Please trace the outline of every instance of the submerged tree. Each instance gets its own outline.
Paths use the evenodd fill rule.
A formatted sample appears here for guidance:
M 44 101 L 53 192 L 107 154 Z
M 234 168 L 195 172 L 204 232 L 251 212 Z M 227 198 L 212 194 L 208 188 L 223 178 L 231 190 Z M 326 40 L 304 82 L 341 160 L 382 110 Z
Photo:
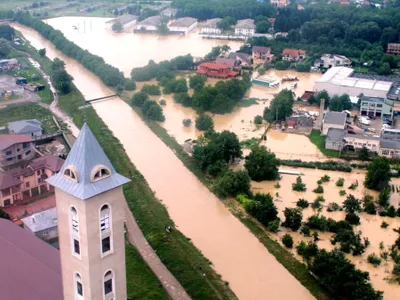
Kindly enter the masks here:
M 246 158 L 245 166 L 251 178 L 256 181 L 269 180 L 273 180 L 277 179 L 279 175 L 278 170 L 279 161 L 274 154 L 268 151 L 266 147 L 257 145 L 253 147 L 250 154 Z
M 390 166 L 389 162 L 386 158 L 378 157 L 373 160 L 373 162 L 368 165 L 366 178 L 364 183 L 367 188 L 375 190 L 380 190 L 388 186 L 390 179 Z

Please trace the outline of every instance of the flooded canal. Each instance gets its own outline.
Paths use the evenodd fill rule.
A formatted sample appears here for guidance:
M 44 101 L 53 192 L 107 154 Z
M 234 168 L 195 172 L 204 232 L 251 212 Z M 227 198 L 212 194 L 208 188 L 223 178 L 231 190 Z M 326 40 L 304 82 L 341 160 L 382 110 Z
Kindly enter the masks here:
M 178 227 L 202 252 L 213 264 L 217 272 L 221 274 L 224 280 L 228 281 L 232 289 L 240 299 L 313 299 L 312 295 L 282 266 L 275 259 L 245 226 L 241 224 L 217 198 L 206 188 L 197 179 L 162 141 L 158 139 L 124 101 L 118 99 L 94 103 L 94 108 L 110 129 L 123 145 L 129 157 L 146 179 L 151 187 L 167 207 L 172 219 Z M 67 71 L 74 77 L 74 82 L 87 98 L 110 94 L 111 92 L 93 75 L 76 62 L 66 57 L 56 50 L 53 45 L 46 41 L 36 32 L 30 29 L 19 25 L 15 25 L 32 44 L 35 48 L 46 48 L 48 57 L 53 58 L 58 57 L 66 62 Z

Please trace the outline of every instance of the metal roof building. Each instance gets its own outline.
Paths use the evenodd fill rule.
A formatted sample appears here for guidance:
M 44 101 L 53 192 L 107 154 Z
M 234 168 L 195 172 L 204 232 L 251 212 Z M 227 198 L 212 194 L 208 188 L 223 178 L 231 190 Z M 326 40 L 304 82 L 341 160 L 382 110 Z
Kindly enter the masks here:
M 31 119 L 29 120 L 24 120 L 12 122 L 8 123 L 8 129 L 10 133 L 17 134 L 22 134 L 30 136 L 38 136 L 42 135 L 42 130 L 41 123 L 39 120 L 35 119 Z
M 29 228 L 30 231 L 34 233 L 53 228 L 57 226 L 57 213 L 56 208 L 50 208 L 52 209 L 45 210 L 41 212 L 36 213 L 30 216 L 23 218 L 22 221 L 23 222 L 25 227 Z

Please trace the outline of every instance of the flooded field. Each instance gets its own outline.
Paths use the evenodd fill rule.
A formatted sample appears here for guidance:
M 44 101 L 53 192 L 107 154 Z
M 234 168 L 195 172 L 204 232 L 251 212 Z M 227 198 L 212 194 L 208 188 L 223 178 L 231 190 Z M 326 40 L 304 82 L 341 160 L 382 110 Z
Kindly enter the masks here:
M 281 187 L 278 189 L 274 187 L 277 182 L 252 182 L 252 188 L 254 192 L 272 193 L 271 195 L 279 194 L 278 199 L 275 195 L 275 204 L 278 208 L 280 218 L 284 220 L 283 210 L 287 207 L 296 207 L 296 201 L 302 197 L 311 203 L 315 200 L 317 196 L 312 190 L 317 187 L 317 181 L 326 174 L 331 177 L 330 182 L 323 183 L 324 193 L 321 195 L 326 199 L 321 214 L 336 220 L 344 220 L 345 216 L 345 212 L 327 212 L 326 208 L 331 201 L 342 205 L 347 196 L 340 196 L 339 191 L 343 189 L 347 191 L 347 195 L 351 194 L 359 199 L 363 198 L 366 194 L 370 195 L 377 199 L 377 192 L 365 189 L 362 184 L 365 176 L 365 171 L 358 171 L 350 173 L 307 169 L 299 169 L 304 174 L 302 177 L 303 181 L 307 186 L 307 192 L 298 192 L 292 191 L 292 184 L 296 181 L 296 176 L 290 175 L 282 175 L 280 182 Z M 377 215 L 369 215 L 365 213 L 360 213 L 360 219 L 361 225 L 355 227 L 355 231 L 362 231 L 362 237 L 368 237 L 371 244 L 362 256 L 345 255 L 359 268 L 370 273 L 371 282 L 376 289 L 384 291 L 384 299 L 398 299 L 400 294 L 400 286 L 397 284 L 390 284 L 384 279 L 390 276 L 393 266 L 392 261 L 387 264 L 383 262 L 377 269 L 367 262 L 367 256 L 372 253 L 379 255 L 382 251 L 379 247 L 379 243 L 383 242 L 386 249 L 394 243 L 398 236 L 398 234 L 392 230 L 400 226 L 400 218 L 381 217 Z M 275 236 L 280 240 L 285 233 L 291 234 L 296 245 L 301 240 L 309 241 L 313 238 L 307 238 L 299 234 L 298 232 L 294 233 L 284 228 Z M 321 240 L 317 243 L 320 248 L 333 249 L 334 246 L 330 243 L 331 233 L 320 233 Z M 397 208 L 400 201 L 400 193 L 394 193 L 391 197 L 391 204 Z M 303 221 L 306 221 L 308 217 L 317 213 L 310 207 L 303 210 Z M 341 177 L 345 179 L 344 188 L 337 187 L 335 183 Z M 359 185 L 357 189 L 353 191 L 347 188 L 354 182 L 358 181 Z M 388 222 L 389 227 L 385 229 L 380 228 L 382 221 Z M 400 179 L 394 179 L 391 184 L 400 185 Z M 293 169 L 293 168 L 282 166 L 283 169 Z M 295 250 L 291 251 L 296 255 Z
M 312 295 L 280 264 L 276 260 L 242 223 L 234 217 L 224 205 L 190 172 L 167 146 L 149 129 L 127 104 L 117 97 L 116 99 L 97 102 L 93 104 L 94 109 L 122 144 L 131 160 L 143 175 L 158 198 L 162 200 L 176 225 L 212 263 L 216 270 L 230 286 L 239 299 L 249 300 L 260 299 L 293 299 L 304 300 L 313 299 Z M 99 79 L 85 69 L 77 62 L 66 57 L 53 46 L 33 30 L 19 25 L 15 25 L 16 29 L 20 30 L 27 39 L 38 49 L 46 47 L 49 58 L 58 57 L 66 62 L 67 71 L 74 77 L 74 82 L 87 98 L 104 95 L 109 95 L 111 91 L 101 83 Z

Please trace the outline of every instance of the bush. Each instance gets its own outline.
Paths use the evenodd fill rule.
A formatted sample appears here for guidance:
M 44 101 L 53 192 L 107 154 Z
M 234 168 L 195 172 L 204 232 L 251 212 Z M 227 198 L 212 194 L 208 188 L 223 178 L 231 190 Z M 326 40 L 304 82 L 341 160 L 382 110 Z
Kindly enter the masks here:
M 379 198 L 378 203 L 383 207 L 387 207 L 389 205 L 390 193 L 390 188 L 388 187 L 386 187 L 382 189 L 379 194 Z
M 322 186 L 321 185 L 317 185 L 319 186 L 312 191 L 315 193 L 324 193 L 324 190 Z
M 345 196 L 346 195 L 346 191 L 344 190 L 340 190 L 339 193 L 340 196 Z
M 376 215 L 377 210 L 376 209 L 376 205 L 375 205 L 373 197 L 369 195 L 366 195 L 363 200 L 363 207 L 365 212 L 372 215 Z
M 306 191 L 306 186 L 302 181 L 301 175 L 300 177 L 299 175 L 296 179 L 296 183 L 293 183 L 292 186 L 292 190 L 297 191 L 302 191 L 300 192 Z
M 296 204 L 296 206 L 301 208 L 305 208 L 309 207 L 309 202 L 306 200 L 302 198 L 298 200 Z
M 251 152 L 246 158 L 244 167 L 248 172 L 251 179 L 256 181 L 269 180 L 275 180 L 279 177 L 278 169 L 278 165 L 279 161 L 276 158 L 275 154 L 272 153 L 264 146 L 257 145 L 252 147 Z
M 386 222 L 384 220 L 381 224 L 381 228 L 385 228 L 384 229 L 388 227 L 390 225 Z
M 369 263 L 376 267 L 380 265 L 381 264 L 381 260 L 375 253 L 371 253 L 373 254 L 368 255 L 367 259 L 368 263 Z
M 132 96 L 130 104 L 136 106 L 141 107 L 145 102 L 149 100 L 148 96 L 147 94 L 140 91 L 139 91 Z
M 352 183 L 348 188 L 352 190 L 356 190 L 356 189 L 358 186 L 358 182 L 354 183 Z
M 209 116 L 205 114 L 201 114 L 196 118 L 195 123 L 195 125 L 198 130 L 204 131 L 213 130 L 214 128 L 214 124 L 213 119 Z
M 297 208 L 285 208 L 284 212 L 285 218 L 285 220 L 282 224 L 282 226 L 292 229 L 292 231 L 296 231 L 300 228 L 302 220 L 302 213 L 301 209 Z
M 354 213 L 347 213 L 345 219 L 349 224 L 354 225 L 358 225 L 360 224 L 360 220 L 359 216 Z
M 192 120 L 190 119 L 184 119 L 182 122 L 182 124 L 186 127 L 190 127 L 192 123 Z
M 263 117 L 260 115 L 258 115 L 254 117 L 254 123 L 257 125 L 261 125 L 263 122 Z
M 312 209 L 316 210 L 320 210 L 322 206 L 319 200 L 317 198 L 311 205 Z
M 142 87 L 141 91 L 149 95 L 161 95 L 161 91 L 159 86 L 157 85 L 152 85 L 146 84 Z
M 278 219 L 273 221 L 272 221 L 268 223 L 267 229 L 271 232 L 275 233 L 278 232 L 279 227 L 280 223 L 280 220 Z
M 326 175 L 323 176 L 323 178 L 322 176 L 320 180 L 323 182 L 329 182 L 330 180 L 330 176 Z
M 339 204 L 335 203 L 336 202 L 332 202 L 328 204 L 328 206 L 327 211 L 330 212 L 339 211 L 340 209 L 340 208 Z
M 159 101 L 159 103 L 161 106 L 165 106 L 166 104 L 166 100 L 162 99 Z
M 288 248 L 292 248 L 293 246 L 293 239 L 290 234 L 285 234 L 282 239 L 282 243 Z
M 161 107 L 157 102 L 152 100 L 149 100 L 144 102 L 141 108 L 143 114 L 148 118 L 152 120 L 158 121 L 162 122 L 165 121 L 165 117 L 163 113 L 163 111 Z
M 328 230 L 328 221 L 326 217 L 322 215 L 313 215 L 308 218 L 306 224 L 305 222 L 306 227 L 307 225 L 310 229 L 319 230 L 323 232 Z
M 285 160 L 281 159 L 279 164 L 294 167 L 299 167 L 317 169 L 334 171 L 351 172 L 352 170 L 352 166 L 347 163 L 343 163 L 335 161 L 325 161 L 321 162 L 317 161 L 311 162 L 307 161 L 295 160 Z
M 392 204 L 386 211 L 386 216 L 393 218 L 397 216 L 397 213 L 395 208 Z
M 175 93 L 173 96 L 174 101 L 181 104 L 185 107 L 189 107 L 192 106 L 192 99 L 189 95 L 188 93 Z
M 240 171 L 236 172 L 228 171 L 216 180 L 216 191 L 218 195 L 222 197 L 235 196 L 239 194 L 250 194 L 250 177 L 246 171 Z
M 132 91 L 136 89 L 136 85 L 134 81 L 130 79 L 125 79 L 124 84 L 124 89 L 130 91 Z
M 339 178 L 336 182 L 336 186 L 341 187 L 345 186 L 344 185 L 344 178 Z
M 310 229 L 307 225 L 303 225 L 300 230 L 300 234 L 301 234 L 306 237 L 310 237 Z

